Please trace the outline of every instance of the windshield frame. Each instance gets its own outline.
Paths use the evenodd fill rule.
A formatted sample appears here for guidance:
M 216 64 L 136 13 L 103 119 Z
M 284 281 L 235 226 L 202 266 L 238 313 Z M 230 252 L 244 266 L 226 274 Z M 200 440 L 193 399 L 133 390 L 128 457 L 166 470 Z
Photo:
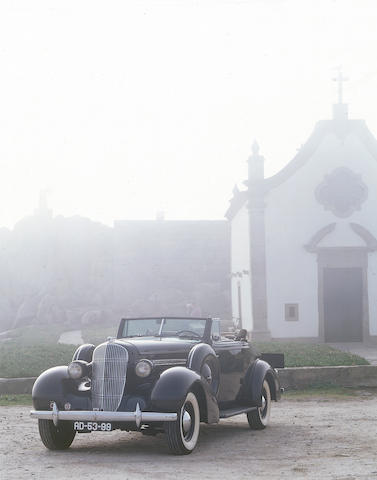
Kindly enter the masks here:
M 203 336 L 199 340 L 210 344 L 211 331 L 212 325 L 212 318 L 208 317 L 200 317 L 178 316 L 154 316 L 152 317 L 128 317 L 122 318 L 118 330 L 117 335 L 117 339 L 125 339 L 129 338 L 131 339 L 136 337 L 125 337 L 123 335 L 125 323 L 128 320 L 143 320 L 156 319 L 166 320 L 170 319 L 183 320 L 206 320 Z M 154 338 L 159 339 L 163 338 L 163 336 L 158 335 Z M 144 338 L 142 337 L 138 337 L 136 338 Z M 162 327 L 163 322 L 161 322 Z

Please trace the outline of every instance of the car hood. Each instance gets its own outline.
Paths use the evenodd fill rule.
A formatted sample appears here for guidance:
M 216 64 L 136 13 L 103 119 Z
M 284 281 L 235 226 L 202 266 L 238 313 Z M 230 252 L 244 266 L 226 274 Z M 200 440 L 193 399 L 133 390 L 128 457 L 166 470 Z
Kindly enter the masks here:
M 145 337 L 137 337 L 133 338 L 118 339 L 121 343 L 123 341 L 134 346 L 140 355 L 146 356 L 151 359 L 158 358 L 174 358 L 175 354 L 178 358 L 182 358 L 186 357 L 193 346 L 199 342 L 195 340 L 182 339 L 171 337 L 153 338 Z

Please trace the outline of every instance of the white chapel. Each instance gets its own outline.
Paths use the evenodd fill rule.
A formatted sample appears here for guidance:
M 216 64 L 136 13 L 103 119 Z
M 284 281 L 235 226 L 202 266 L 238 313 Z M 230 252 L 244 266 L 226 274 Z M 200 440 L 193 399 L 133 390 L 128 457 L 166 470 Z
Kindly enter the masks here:
M 264 177 L 264 161 L 255 142 L 248 160 L 248 178 L 245 191 L 235 188 L 226 216 L 231 224 L 231 257 L 232 311 L 234 323 L 251 332 L 251 338 L 257 340 L 279 339 L 324 342 L 377 342 L 377 141 L 369 130 L 364 120 L 349 119 L 347 105 L 342 102 L 341 81 L 339 81 L 339 102 L 333 106 L 333 119 L 318 122 L 312 134 L 293 159 L 281 171 L 269 178 Z

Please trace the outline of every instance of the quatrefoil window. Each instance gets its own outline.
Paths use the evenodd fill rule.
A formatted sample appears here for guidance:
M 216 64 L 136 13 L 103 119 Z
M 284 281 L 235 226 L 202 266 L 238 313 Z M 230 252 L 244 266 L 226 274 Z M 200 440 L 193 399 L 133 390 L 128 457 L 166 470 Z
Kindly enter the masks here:
M 362 180 L 360 175 L 356 174 L 346 167 L 340 167 L 335 170 L 324 178 L 323 182 L 316 188 L 315 195 L 318 202 L 323 205 L 326 210 L 330 210 L 336 216 L 344 218 L 350 216 L 356 210 L 360 210 L 363 202 L 367 199 L 368 193 L 368 189 L 366 185 Z

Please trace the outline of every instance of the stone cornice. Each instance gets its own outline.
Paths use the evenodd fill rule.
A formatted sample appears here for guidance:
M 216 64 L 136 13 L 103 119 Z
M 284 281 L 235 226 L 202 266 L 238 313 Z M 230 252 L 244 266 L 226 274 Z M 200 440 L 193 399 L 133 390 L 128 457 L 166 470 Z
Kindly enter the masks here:
M 305 248 L 308 252 L 315 253 L 318 249 L 318 245 L 324 237 L 328 235 L 329 233 L 333 232 L 336 226 L 336 223 L 334 222 L 320 229 L 310 240 L 305 246 Z
M 367 229 L 361 225 L 356 223 L 349 223 L 349 225 L 354 232 L 365 242 L 365 246 L 350 246 L 344 247 L 340 245 L 332 247 L 319 247 L 320 242 L 328 235 L 333 232 L 336 226 L 336 223 L 332 223 L 320 229 L 310 240 L 304 247 L 308 252 L 313 253 L 318 253 L 319 251 L 335 249 L 350 250 L 362 250 L 370 252 L 377 251 L 377 240 L 371 232 Z

